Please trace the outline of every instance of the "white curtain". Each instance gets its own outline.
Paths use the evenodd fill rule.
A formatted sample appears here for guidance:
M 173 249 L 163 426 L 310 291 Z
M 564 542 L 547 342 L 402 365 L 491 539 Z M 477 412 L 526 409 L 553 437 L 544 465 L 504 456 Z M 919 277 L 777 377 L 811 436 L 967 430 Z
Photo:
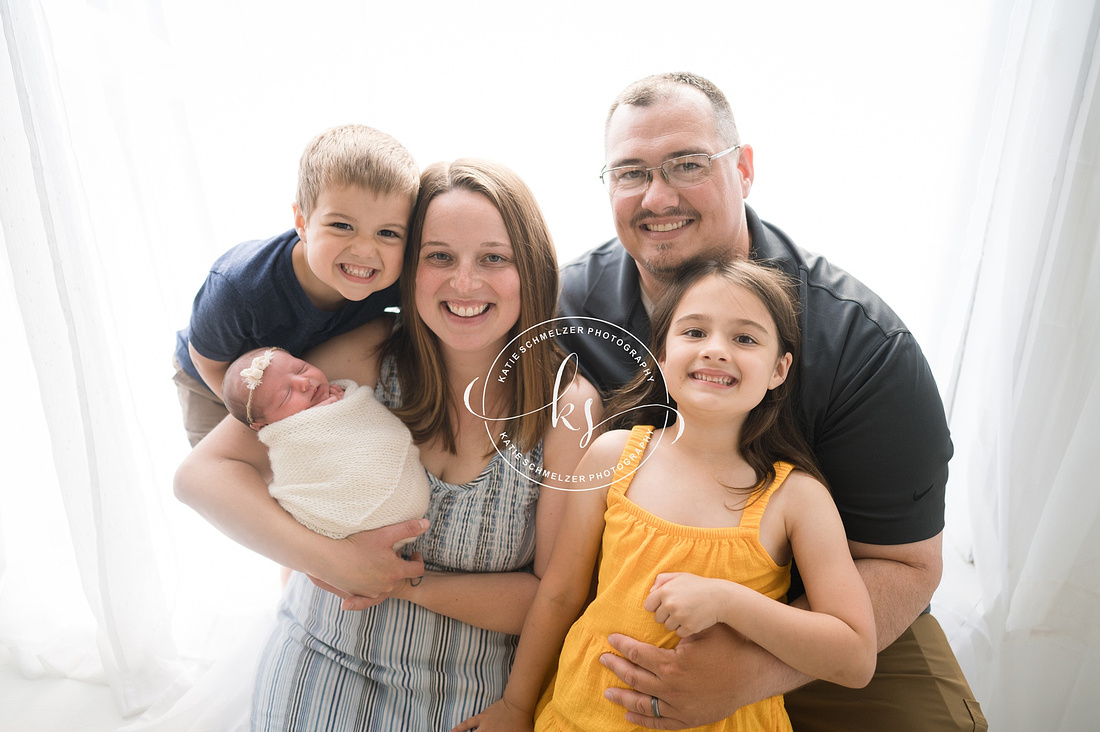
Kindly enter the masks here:
M 27 678 L 78 678 L 105 684 L 135 729 L 232 729 L 243 703 L 221 681 L 248 675 L 278 593 L 278 569 L 234 545 L 171 497 L 171 474 L 186 450 L 168 366 L 174 335 L 209 264 L 228 244 L 288 227 L 293 169 L 240 165 L 233 156 L 261 126 L 290 130 L 264 154 L 292 161 L 310 135 L 330 124 L 363 119 L 406 139 L 420 162 L 480 153 L 511 163 L 529 180 L 546 209 L 561 252 L 578 252 L 611 234 L 594 169 L 604 107 L 624 82 L 660 69 L 696 68 L 730 92 L 757 147 L 757 210 L 874 285 L 896 307 L 900 298 L 879 283 L 898 266 L 879 256 L 879 238 L 846 259 L 837 246 L 858 233 L 821 222 L 835 216 L 840 191 L 882 231 L 882 211 L 909 211 L 895 238 L 915 282 L 935 277 L 939 242 L 948 244 L 940 318 L 898 307 L 907 321 L 934 322 L 919 333 L 946 396 L 956 448 L 949 498 L 945 578 L 933 604 L 994 729 L 1081 730 L 1095 718 L 1100 622 L 1099 487 L 1086 466 L 1100 439 L 1100 309 L 1098 245 L 1100 102 L 1096 101 L 1099 13 L 1093 0 L 1024 0 L 977 5 L 930 1 L 891 25 L 880 2 L 802 3 L 771 18 L 762 6 L 690 4 L 693 18 L 716 16 L 706 29 L 740 39 L 714 56 L 668 43 L 633 61 L 608 50 L 614 28 L 634 39 L 653 33 L 660 2 L 602 9 L 589 28 L 567 18 L 539 17 L 537 36 L 523 23 L 476 37 L 490 15 L 467 19 L 440 5 L 444 23 L 376 4 L 252 5 L 134 0 L 0 0 L 0 342 L 5 401 L 0 438 L 0 647 Z M 909 66 L 898 59 L 955 51 L 982 59 L 977 99 L 961 98 L 924 58 Z M 207 78 L 190 67 L 233 42 L 250 49 L 212 96 L 196 94 Z M 271 208 L 233 228 L 214 222 L 239 216 L 238 198 L 258 191 Z M 815 110 L 831 98 L 842 107 L 809 123 L 790 112 L 803 99 Z M 916 134 L 969 126 L 975 108 L 970 144 Z M 789 98 L 779 119 L 766 114 L 778 88 Z M 571 55 L 588 71 L 551 78 Z M 830 86 L 848 74 L 857 80 L 848 96 Z M 197 146 L 194 125 L 217 143 Z M 358 34 L 386 31 L 384 44 Z M 858 68 L 876 69 L 861 88 Z M 804 36 L 794 36 L 796 18 L 807 21 Z M 912 289 L 911 304 L 935 294 Z M 204 25 L 219 41 L 204 46 Z M 486 3 L 494 18 L 508 6 Z M 264 59 L 280 59 L 269 78 Z M 812 89 L 796 86 L 811 71 Z
M 1100 671 L 1100 481 L 1096 467 L 1100 435 L 1100 7 L 1091 0 L 1036 0 L 1003 6 L 995 13 L 986 70 L 988 96 L 981 100 L 975 126 L 974 164 L 967 176 L 973 195 L 949 310 L 963 317 L 949 318 L 947 405 L 957 453 L 952 467 L 946 550 L 947 578 L 934 606 L 994 729 L 1077 730 L 1096 728 Z
M 277 574 L 268 564 L 236 551 L 214 531 L 171 506 L 171 475 L 187 447 L 180 439 L 178 409 L 170 382 L 174 327 L 185 322 L 186 308 L 202 273 L 193 263 L 215 257 L 182 109 L 169 85 L 163 23 L 157 3 L 118 3 L 109 11 L 81 3 L 39 3 L 2 0 L 3 51 L 0 55 L 0 223 L 3 245 L 5 380 L 10 396 L 4 410 L 4 462 L 0 479 L 0 639 L 20 672 L 30 678 L 72 678 L 108 684 L 121 716 L 171 705 L 215 659 L 231 656 L 278 594 Z M 251 658 L 235 671 L 247 674 Z
M 107 261 L 97 239 L 116 234 L 106 222 L 114 207 L 134 205 L 129 189 L 96 190 L 95 160 L 82 160 L 72 153 L 82 146 L 65 119 L 66 94 L 84 92 L 67 86 L 75 80 L 60 77 L 50 57 L 52 40 L 34 5 L 5 3 L 5 63 L 3 100 L 5 194 L 0 200 L 5 249 L 38 383 L 58 485 L 70 531 L 57 524 L 36 526 L 39 532 L 70 533 L 81 584 L 64 593 L 73 606 L 89 610 L 94 623 L 99 657 L 121 710 L 136 710 L 148 705 L 165 678 L 173 654 L 163 593 L 153 551 L 134 551 L 139 547 L 153 548 L 157 524 L 143 487 L 152 483 L 129 397 L 131 363 L 116 337 L 126 313 L 139 308 L 121 308 L 106 285 L 114 281 L 137 278 L 142 268 Z M 159 297 L 125 287 L 126 296 L 152 296 L 147 306 L 157 308 Z M 109 148 L 118 134 L 100 137 L 101 145 Z M 55 665 L 43 653 L 40 663 Z M 33 482 L 24 489 L 39 490 Z

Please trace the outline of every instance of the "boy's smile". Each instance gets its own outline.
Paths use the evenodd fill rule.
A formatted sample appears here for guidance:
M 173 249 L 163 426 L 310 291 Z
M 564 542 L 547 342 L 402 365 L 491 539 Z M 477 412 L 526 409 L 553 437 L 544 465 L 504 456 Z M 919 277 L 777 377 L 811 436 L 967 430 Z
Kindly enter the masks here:
M 311 301 L 320 309 L 334 309 L 349 301 L 360 301 L 396 282 L 401 270 L 412 200 L 405 194 L 381 194 L 355 185 L 326 187 L 320 193 L 308 220 L 295 208 L 295 223 L 300 239 L 294 250 L 295 273 Z

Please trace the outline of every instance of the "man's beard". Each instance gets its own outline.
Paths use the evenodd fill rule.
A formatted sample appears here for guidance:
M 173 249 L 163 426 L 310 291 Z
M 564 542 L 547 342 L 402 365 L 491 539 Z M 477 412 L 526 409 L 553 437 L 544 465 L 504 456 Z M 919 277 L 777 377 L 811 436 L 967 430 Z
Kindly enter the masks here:
M 703 260 L 710 260 L 723 262 L 738 258 L 733 247 L 716 245 L 690 256 L 674 260 L 669 257 L 664 257 L 659 261 L 653 257 L 646 257 L 642 263 L 643 268 L 656 280 L 666 284 L 676 280 L 681 269 L 692 262 Z M 670 244 L 661 248 L 661 253 L 674 254 L 676 247 Z

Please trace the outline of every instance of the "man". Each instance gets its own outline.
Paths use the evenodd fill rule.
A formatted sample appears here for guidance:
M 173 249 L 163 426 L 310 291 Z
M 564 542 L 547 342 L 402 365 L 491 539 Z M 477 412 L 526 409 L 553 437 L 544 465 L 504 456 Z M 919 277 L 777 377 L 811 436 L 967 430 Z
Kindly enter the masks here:
M 740 142 L 730 107 L 722 92 L 707 80 L 692 74 L 665 74 L 644 79 L 628 87 L 611 106 L 605 132 L 607 184 L 618 236 L 563 268 L 562 315 L 597 318 L 621 325 L 648 344 L 648 313 L 677 265 L 696 257 L 746 257 L 773 262 L 797 281 L 803 337 L 798 407 L 806 433 L 829 483 L 848 532 L 850 547 L 874 604 L 880 651 L 877 675 L 866 689 L 852 690 L 812 680 L 720 626 L 681 642 L 675 650 L 659 649 L 617 634 L 609 640 L 622 655 L 607 654 L 601 659 L 631 688 L 609 690 L 608 698 L 626 708 L 629 720 L 652 728 L 678 729 L 722 719 L 744 704 L 784 692 L 795 729 L 872 730 L 984 729 L 986 723 L 938 624 L 926 611 L 941 574 L 944 491 L 952 448 L 940 397 L 925 358 L 903 323 L 873 292 L 845 272 L 795 246 L 780 230 L 762 221 L 745 204 L 754 176 L 752 147 Z M 627 382 L 639 364 L 615 341 L 577 336 L 566 340 L 587 376 L 606 391 Z M 808 606 L 797 580 L 789 593 L 792 604 Z

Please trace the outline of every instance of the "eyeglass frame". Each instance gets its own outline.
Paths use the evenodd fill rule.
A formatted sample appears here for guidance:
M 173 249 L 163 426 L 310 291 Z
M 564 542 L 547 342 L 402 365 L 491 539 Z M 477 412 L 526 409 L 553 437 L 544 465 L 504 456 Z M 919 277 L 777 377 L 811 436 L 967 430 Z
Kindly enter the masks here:
M 646 192 L 653 179 L 652 171 L 661 170 L 665 183 L 676 189 L 691 188 L 702 184 L 709 180 L 713 161 L 741 148 L 741 143 L 727 149 L 714 154 L 701 153 L 688 153 L 667 159 L 657 166 L 625 165 L 609 168 L 605 167 L 601 170 L 600 179 L 610 195 L 614 196 L 615 192 L 611 187 L 611 181 L 603 179 L 607 174 L 617 170 L 634 169 L 639 169 L 645 172 L 647 176 L 645 184 L 635 192 L 631 190 L 631 194 Z M 708 172 L 706 177 L 699 181 L 685 186 L 674 185 L 669 178 L 669 173 L 665 170 L 665 166 L 674 161 L 693 156 L 704 156 L 708 158 Z

